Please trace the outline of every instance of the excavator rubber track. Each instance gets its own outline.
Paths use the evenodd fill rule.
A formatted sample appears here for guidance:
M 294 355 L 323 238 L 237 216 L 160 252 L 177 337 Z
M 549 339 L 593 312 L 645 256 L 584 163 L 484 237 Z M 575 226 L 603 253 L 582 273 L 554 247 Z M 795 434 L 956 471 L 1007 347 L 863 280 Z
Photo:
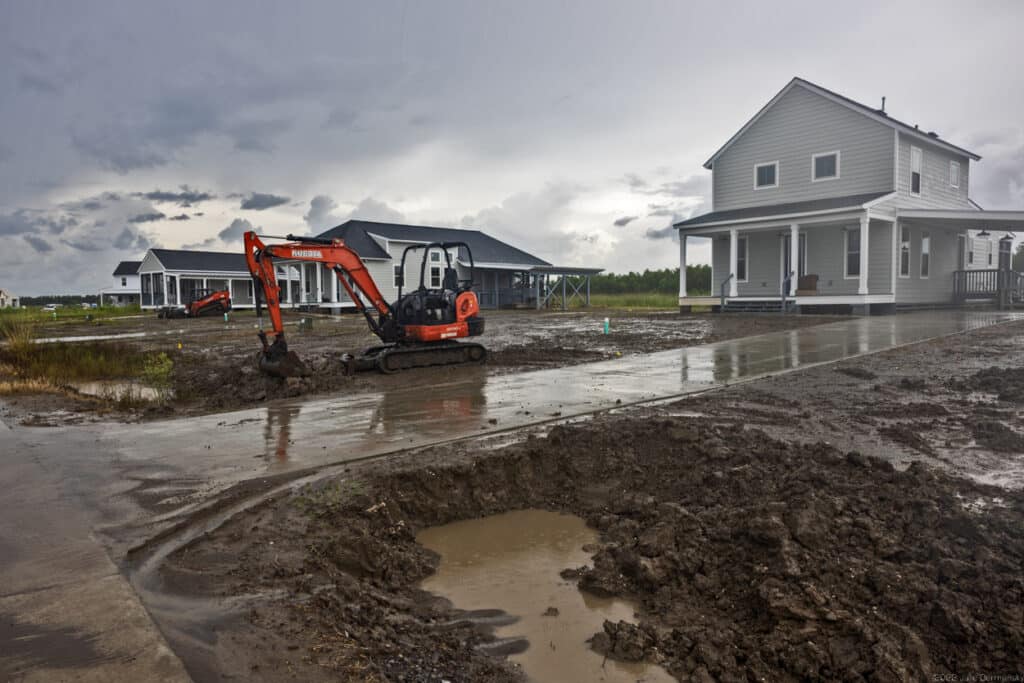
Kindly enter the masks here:
M 405 345 L 399 344 L 375 347 L 365 350 L 361 356 L 344 358 L 348 375 L 358 371 L 375 369 L 387 375 L 410 369 L 427 367 L 484 363 L 487 356 L 486 348 L 477 343 L 452 341 L 426 344 Z

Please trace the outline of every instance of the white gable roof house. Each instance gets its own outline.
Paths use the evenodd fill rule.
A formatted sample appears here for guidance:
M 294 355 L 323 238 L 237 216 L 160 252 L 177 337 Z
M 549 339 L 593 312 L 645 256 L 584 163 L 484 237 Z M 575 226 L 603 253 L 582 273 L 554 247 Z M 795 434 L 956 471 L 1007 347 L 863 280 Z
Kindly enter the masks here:
M 982 301 L 1011 305 L 1024 300 L 1024 278 L 1009 269 L 1013 232 L 1024 228 L 1024 210 L 986 212 L 969 198 L 970 165 L 981 157 L 943 139 L 936 133 L 894 119 L 881 108 L 872 108 L 802 79 L 794 78 L 703 164 L 712 174 L 712 211 L 675 224 L 680 236 L 680 306 L 710 305 L 719 310 L 829 310 L 861 313 Z M 712 296 L 688 297 L 686 286 L 687 241 L 700 238 L 711 241 Z
M 19 298 L 5 290 L 0 289 L 0 308 L 15 308 L 19 307 Z

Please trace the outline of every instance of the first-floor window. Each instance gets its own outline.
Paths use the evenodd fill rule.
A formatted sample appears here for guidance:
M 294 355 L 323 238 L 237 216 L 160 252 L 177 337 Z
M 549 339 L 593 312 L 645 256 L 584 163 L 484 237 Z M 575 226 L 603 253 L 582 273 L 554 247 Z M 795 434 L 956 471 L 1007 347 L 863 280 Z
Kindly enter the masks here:
M 846 233 L 845 278 L 859 277 L 860 273 L 860 260 L 861 246 L 860 239 L 861 237 L 859 229 L 850 229 Z
M 738 282 L 747 282 L 748 278 L 748 239 L 745 237 L 739 237 L 737 240 L 737 247 L 738 253 L 737 257 L 736 278 Z
M 907 227 L 901 227 L 900 258 L 899 275 L 902 277 L 909 277 L 910 269 L 910 229 Z
M 929 276 L 930 258 L 930 235 L 927 231 L 923 231 L 921 238 L 920 273 L 920 278 L 926 278 Z
M 438 266 L 431 266 L 430 271 L 431 288 L 436 289 L 440 289 L 441 285 L 441 268 Z

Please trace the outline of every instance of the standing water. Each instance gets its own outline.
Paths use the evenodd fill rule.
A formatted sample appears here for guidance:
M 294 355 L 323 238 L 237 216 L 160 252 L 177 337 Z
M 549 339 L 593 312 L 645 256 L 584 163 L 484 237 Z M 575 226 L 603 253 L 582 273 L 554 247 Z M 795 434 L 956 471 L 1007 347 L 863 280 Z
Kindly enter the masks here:
M 609 660 L 590 649 L 588 639 L 603 629 L 603 621 L 634 621 L 634 606 L 623 600 L 586 595 L 560 576 L 561 570 L 586 565 L 592 560 L 582 547 L 597 540 L 597 534 L 578 517 L 539 510 L 524 510 L 425 529 L 416 540 L 442 557 L 438 571 L 423 582 L 422 588 L 449 599 L 455 607 L 466 611 L 500 609 L 516 619 L 513 623 L 496 628 L 495 635 L 500 638 L 524 638 L 529 644 L 525 650 L 508 658 L 520 664 L 528 677 L 538 683 L 570 681 L 602 681 L 610 683 L 658 683 L 675 680 L 659 667 L 643 663 L 623 663 Z

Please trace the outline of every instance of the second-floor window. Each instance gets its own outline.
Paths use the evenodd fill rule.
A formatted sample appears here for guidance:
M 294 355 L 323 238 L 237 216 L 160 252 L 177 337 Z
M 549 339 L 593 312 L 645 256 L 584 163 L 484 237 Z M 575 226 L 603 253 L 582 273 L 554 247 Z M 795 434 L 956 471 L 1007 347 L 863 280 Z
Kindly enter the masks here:
M 127 283 L 127 281 L 126 277 L 122 277 L 121 280 L 121 285 L 122 287 L 126 287 Z
M 839 178 L 840 168 L 840 153 L 837 151 L 833 152 L 812 155 L 812 181 L 817 181 L 834 179 Z
M 399 282 L 402 278 L 402 266 L 399 264 L 395 264 L 393 267 L 393 285 L 396 289 L 399 287 Z
M 952 188 L 960 188 L 960 163 L 952 160 L 950 163 L 950 184 Z
M 754 190 L 778 187 L 778 176 L 779 166 L 778 162 L 769 162 L 771 163 L 756 164 L 754 170 Z
M 911 155 L 910 164 L 911 168 L 910 189 L 910 193 L 914 195 L 920 195 L 922 187 L 922 176 L 923 154 L 922 149 L 915 147 L 911 147 Z

